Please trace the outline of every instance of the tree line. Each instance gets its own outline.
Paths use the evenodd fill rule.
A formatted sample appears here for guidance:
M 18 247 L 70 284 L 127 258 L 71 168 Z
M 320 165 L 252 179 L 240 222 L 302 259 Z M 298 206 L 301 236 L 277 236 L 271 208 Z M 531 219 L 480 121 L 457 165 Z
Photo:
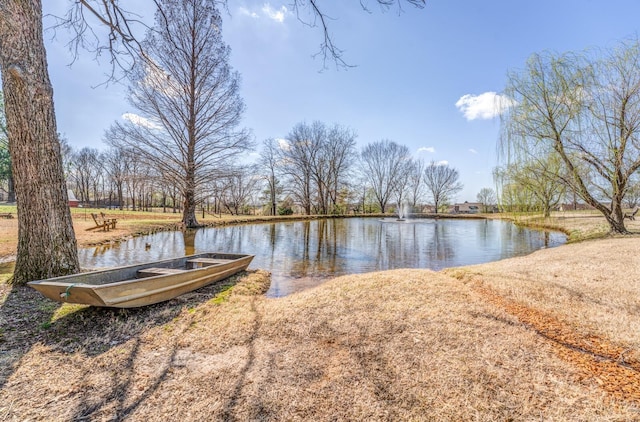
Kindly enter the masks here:
M 163 172 L 135 150 L 120 146 L 111 146 L 104 150 L 86 147 L 74 151 L 63 139 L 63 157 L 67 186 L 84 206 L 100 207 L 136 211 L 148 211 L 154 208 L 161 208 L 165 212 L 183 212 L 184 202 L 180 184 L 173 184 L 174 178 L 165 178 Z M 258 180 L 254 175 L 253 166 L 235 166 L 206 184 L 196 197 L 196 204 L 209 213 L 226 213 L 235 214 L 248 213 L 249 207 L 256 204 L 255 192 Z
M 443 211 L 461 188 L 458 171 L 448 165 L 412 158 L 409 148 L 389 140 L 383 140 L 365 145 L 360 151 L 356 147 L 356 131 L 337 124 L 331 125 L 316 121 L 311 123 L 300 122 L 282 139 L 269 138 L 263 142 L 257 163 L 227 165 L 223 173 L 217 171 L 198 186 L 198 193 L 194 199 L 200 211 L 211 213 L 283 215 L 292 213 L 317 214 L 380 213 L 389 212 L 391 207 L 397 212 Z M 62 137 L 61 142 L 63 166 L 68 187 L 83 205 L 136 211 L 162 208 L 164 212 L 183 212 L 184 200 L 180 183 L 175 184 L 176 176 L 164 177 L 162 168 L 154 165 L 155 157 L 143 156 L 139 150 L 122 145 L 112 145 L 102 150 L 89 147 L 75 149 Z
M 426 165 L 423 160 L 412 158 L 408 147 L 389 140 L 383 140 L 367 144 L 358 152 L 356 148 L 356 132 L 338 124 L 330 125 L 317 121 L 312 123 L 298 123 L 283 140 L 268 139 L 264 141 L 260 161 L 261 176 L 266 181 L 267 195 L 270 201 L 270 213 L 286 213 L 288 208 L 276 209 L 277 198 L 284 198 L 283 202 L 297 205 L 304 214 L 343 214 L 351 212 L 387 212 L 390 204 L 395 205 L 397 212 L 407 205 L 414 211 L 422 211 L 426 201 L 432 200 L 435 213 L 462 188 L 458 171 L 446 165 L 433 162 Z M 439 185 L 430 180 L 429 176 L 433 171 L 449 173 L 449 180 Z

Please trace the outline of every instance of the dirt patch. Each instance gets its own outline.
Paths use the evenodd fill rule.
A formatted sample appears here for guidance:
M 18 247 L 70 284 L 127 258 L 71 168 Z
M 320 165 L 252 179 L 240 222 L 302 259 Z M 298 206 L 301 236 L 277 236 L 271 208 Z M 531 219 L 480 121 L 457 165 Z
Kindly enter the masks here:
M 506 311 L 542 337 L 549 340 L 558 355 L 581 371 L 580 379 L 584 379 L 588 383 L 598 382 L 601 388 L 621 400 L 640 406 L 640 353 L 636 350 L 613 344 L 612 342 L 591 334 L 582 334 L 556 317 L 513 301 L 508 300 L 478 283 L 474 286 L 474 290 L 478 292 L 490 303 Z

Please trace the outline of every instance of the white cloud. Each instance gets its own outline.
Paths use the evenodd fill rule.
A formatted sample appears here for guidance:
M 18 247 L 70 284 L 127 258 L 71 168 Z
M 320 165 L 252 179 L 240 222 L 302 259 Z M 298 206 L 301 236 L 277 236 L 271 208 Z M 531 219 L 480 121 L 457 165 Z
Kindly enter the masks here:
M 475 95 L 467 94 L 461 97 L 454 105 L 463 113 L 465 118 L 470 121 L 477 119 L 490 119 L 500 115 L 515 103 L 512 99 L 494 92 L 486 92 L 477 96 Z
M 262 7 L 250 8 L 244 6 L 240 6 L 237 10 L 238 15 L 249 17 L 256 20 L 264 18 L 274 21 L 278 23 L 283 23 L 285 19 L 292 15 L 291 11 L 285 6 L 281 6 L 280 8 L 274 8 L 271 4 L 267 2 L 262 5 Z
M 435 153 L 435 148 L 433 147 L 421 147 L 416 151 L 421 152 Z
M 148 119 L 133 113 L 126 113 L 121 116 L 124 120 L 126 120 L 136 125 L 144 127 L 151 129 L 161 129 L 161 127 L 155 123 Z
M 274 9 L 269 3 L 265 3 L 261 9 L 264 15 L 271 19 L 280 23 L 284 22 L 285 18 L 289 13 L 286 6 L 281 6 L 280 9 Z
M 277 138 L 276 141 L 278 144 L 279 148 L 286 151 L 290 149 L 290 145 L 288 141 L 285 139 L 281 138 Z
M 472 148 L 468 150 L 470 153 L 474 154 L 478 154 L 478 151 Z
M 435 164 L 438 166 L 446 166 L 450 163 L 446 160 L 440 160 L 442 161 L 437 161 Z
M 259 18 L 259 15 L 255 12 L 250 11 L 250 10 L 245 7 L 240 7 L 238 10 L 241 15 L 249 16 L 250 17 L 256 19 L 254 18 Z

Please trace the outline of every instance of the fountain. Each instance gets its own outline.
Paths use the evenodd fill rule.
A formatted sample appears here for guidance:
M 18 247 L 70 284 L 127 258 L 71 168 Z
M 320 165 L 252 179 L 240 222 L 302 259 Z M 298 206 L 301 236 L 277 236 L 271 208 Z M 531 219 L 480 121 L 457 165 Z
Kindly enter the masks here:
M 410 208 L 409 204 L 406 202 L 398 205 L 398 217 L 397 221 L 405 221 L 405 219 L 408 219 Z

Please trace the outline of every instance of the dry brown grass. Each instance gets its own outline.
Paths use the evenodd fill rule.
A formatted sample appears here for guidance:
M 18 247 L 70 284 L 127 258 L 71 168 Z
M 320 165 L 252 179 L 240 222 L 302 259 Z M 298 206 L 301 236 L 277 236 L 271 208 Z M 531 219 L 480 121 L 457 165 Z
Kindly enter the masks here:
M 584 377 L 592 377 L 605 390 L 615 395 L 640 404 L 640 281 L 640 264 L 636 258 L 640 245 L 640 237 L 619 237 L 568 245 L 553 249 L 539 251 L 531 255 L 482 265 L 443 271 L 470 285 L 490 302 L 513 315 L 552 343 L 560 356 L 582 372 Z
M 337 278 L 317 288 L 275 301 L 260 295 L 268 278 L 263 272 L 250 273 L 233 286 L 213 287 L 162 305 L 131 311 L 84 309 L 63 316 L 48 325 L 42 323 L 56 310 L 36 311 L 27 333 L 7 333 L 3 355 L 12 357 L 3 374 L 0 396 L 0 420 L 106 420 L 126 418 L 130 420 L 601 420 L 631 420 L 640 418 L 635 401 L 608 394 L 598 381 L 558 355 L 553 343 L 505 309 L 491 302 L 470 283 L 426 270 L 398 270 Z M 47 303 L 30 292 L 19 290 L 37 309 Z M 5 301 L 4 314 L 13 313 Z
M 538 214 L 523 214 L 519 215 L 511 214 L 487 214 L 486 217 L 493 218 L 510 219 L 517 224 L 546 229 L 558 230 L 567 234 L 569 242 L 573 242 L 606 237 L 610 235 L 610 229 L 604 217 L 597 211 L 592 210 L 590 211 L 575 211 L 553 212 L 549 218 L 545 218 Z M 638 220 L 625 220 L 625 225 L 628 230 L 636 234 L 640 233 L 640 219 Z
M 399 270 L 341 277 L 313 289 L 281 299 L 267 299 L 263 295 L 270 277 L 262 271 L 252 272 L 164 303 L 141 309 L 121 311 L 55 304 L 29 289 L 0 285 L 0 420 L 457 420 L 554 420 L 617 421 L 640 420 L 640 291 L 639 237 L 614 237 L 572 244 L 498 262 L 435 272 L 424 270 Z M 598 222 L 590 216 L 578 235 L 597 231 Z
M 627 237 L 596 240 L 538 251 L 531 255 L 475 266 L 445 270 L 445 272 L 466 280 L 477 281 L 497 292 L 501 296 L 554 315 L 558 314 L 573 326 L 609 338 L 618 343 L 627 342 L 632 349 L 640 350 L 640 319 L 638 315 L 640 308 L 640 262 L 637 258 L 640 248 L 640 237 Z

